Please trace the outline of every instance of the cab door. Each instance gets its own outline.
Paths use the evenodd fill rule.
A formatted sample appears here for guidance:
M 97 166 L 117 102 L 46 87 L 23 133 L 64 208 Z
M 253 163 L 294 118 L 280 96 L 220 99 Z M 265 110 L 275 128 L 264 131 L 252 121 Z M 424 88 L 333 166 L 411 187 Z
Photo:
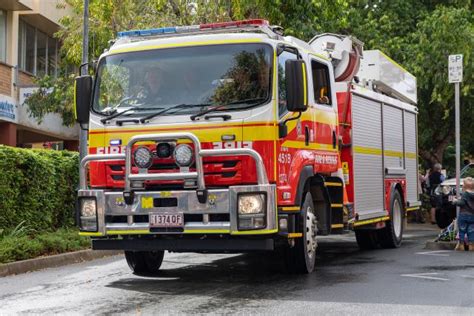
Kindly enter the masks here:
M 277 117 L 280 128 L 280 136 L 277 147 L 276 153 L 277 159 L 277 182 L 280 189 L 291 194 L 284 193 L 291 199 L 295 197 L 299 176 L 302 168 L 311 159 L 309 151 L 310 147 L 311 133 L 313 126 L 311 111 L 309 108 L 298 117 L 298 113 L 288 111 L 287 106 L 285 65 L 286 61 L 291 60 L 301 59 L 301 56 L 295 48 L 286 47 L 278 53 L 277 68 Z M 286 125 L 286 133 L 281 133 L 285 128 Z M 279 199 L 283 195 L 279 194 Z
M 337 104 L 333 91 L 333 82 L 331 69 L 328 63 L 319 60 L 315 57 L 310 56 L 309 63 L 311 78 L 309 102 L 311 110 L 313 125 L 311 136 L 312 147 L 315 151 L 315 172 L 324 173 L 328 173 L 336 171 L 339 158 L 337 152 L 338 140 L 337 121 L 338 123 L 337 110 Z

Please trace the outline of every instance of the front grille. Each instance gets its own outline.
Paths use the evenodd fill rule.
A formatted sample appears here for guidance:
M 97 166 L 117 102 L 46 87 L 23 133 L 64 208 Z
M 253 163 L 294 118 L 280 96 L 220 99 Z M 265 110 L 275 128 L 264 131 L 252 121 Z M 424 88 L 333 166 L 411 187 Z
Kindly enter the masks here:
M 234 158 L 230 159 L 221 158 L 220 160 L 204 160 L 203 162 L 205 181 L 207 186 L 212 187 L 226 187 L 230 185 L 234 185 L 241 184 L 242 176 L 241 172 L 242 166 L 241 161 Z M 106 166 L 108 181 L 108 185 L 114 187 L 123 187 L 124 183 L 124 173 L 125 168 L 124 163 L 108 162 Z M 156 173 L 179 172 L 179 167 L 168 158 L 163 161 L 158 161 L 161 159 L 156 159 L 153 165 L 147 171 L 151 173 Z M 146 181 L 145 185 L 146 189 L 150 189 L 155 188 L 163 190 L 165 186 L 169 186 L 175 189 L 183 189 L 183 181 L 179 180 L 174 181 Z M 190 167 L 190 171 L 195 171 L 195 164 Z M 137 172 L 134 167 L 133 173 Z

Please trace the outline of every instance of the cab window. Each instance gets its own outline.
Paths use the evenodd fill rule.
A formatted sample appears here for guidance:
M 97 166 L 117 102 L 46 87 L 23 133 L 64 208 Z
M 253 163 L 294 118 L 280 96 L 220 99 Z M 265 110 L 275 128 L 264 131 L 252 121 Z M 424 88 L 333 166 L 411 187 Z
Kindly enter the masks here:
M 329 71 L 327 66 L 312 59 L 311 63 L 313 84 L 315 103 L 321 104 L 330 106 L 332 104 Z
M 278 99 L 279 117 L 281 117 L 288 112 L 287 107 L 286 89 L 285 80 L 285 64 L 287 60 L 294 60 L 299 59 L 295 53 L 287 51 L 283 51 L 278 58 Z

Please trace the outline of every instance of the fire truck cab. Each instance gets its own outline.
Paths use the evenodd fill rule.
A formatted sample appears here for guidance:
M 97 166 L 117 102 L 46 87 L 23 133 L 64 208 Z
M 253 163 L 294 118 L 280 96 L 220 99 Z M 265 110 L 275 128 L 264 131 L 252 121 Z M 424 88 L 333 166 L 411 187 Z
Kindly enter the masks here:
M 310 273 L 314 270 L 318 235 L 354 231 L 361 248 L 399 247 L 402 241 L 405 213 L 419 206 L 417 189 L 416 102 L 416 79 L 379 51 L 364 52 L 361 43 L 354 38 L 330 34 L 317 35 L 310 43 L 282 34 L 282 29 L 262 20 L 242 21 L 122 32 L 98 62 L 95 76 L 79 76 L 75 84 L 75 103 L 78 122 L 88 130 L 88 154 L 81 162 L 77 217 L 81 235 L 91 236 L 93 249 L 123 249 L 128 263 L 135 273 L 156 272 L 160 267 L 165 250 L 176 252 L 238 252 L 282 250 L 288 267 L 293 272 Z

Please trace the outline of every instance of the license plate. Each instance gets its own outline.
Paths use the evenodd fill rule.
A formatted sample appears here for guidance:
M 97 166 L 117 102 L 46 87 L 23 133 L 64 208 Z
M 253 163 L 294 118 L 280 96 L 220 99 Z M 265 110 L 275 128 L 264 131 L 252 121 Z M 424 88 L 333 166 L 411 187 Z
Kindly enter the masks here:
M 149 221 L 150 227 L 169 228 L 167 227 L 176 228 L 183 227 L 184 225 L 184 217 L 183 213 L 154 213 L 149 215 Z
M 451 202 L 454 200 L 455 196 L 453 195 L 449 195 L 448 197 L 448 201 Z

